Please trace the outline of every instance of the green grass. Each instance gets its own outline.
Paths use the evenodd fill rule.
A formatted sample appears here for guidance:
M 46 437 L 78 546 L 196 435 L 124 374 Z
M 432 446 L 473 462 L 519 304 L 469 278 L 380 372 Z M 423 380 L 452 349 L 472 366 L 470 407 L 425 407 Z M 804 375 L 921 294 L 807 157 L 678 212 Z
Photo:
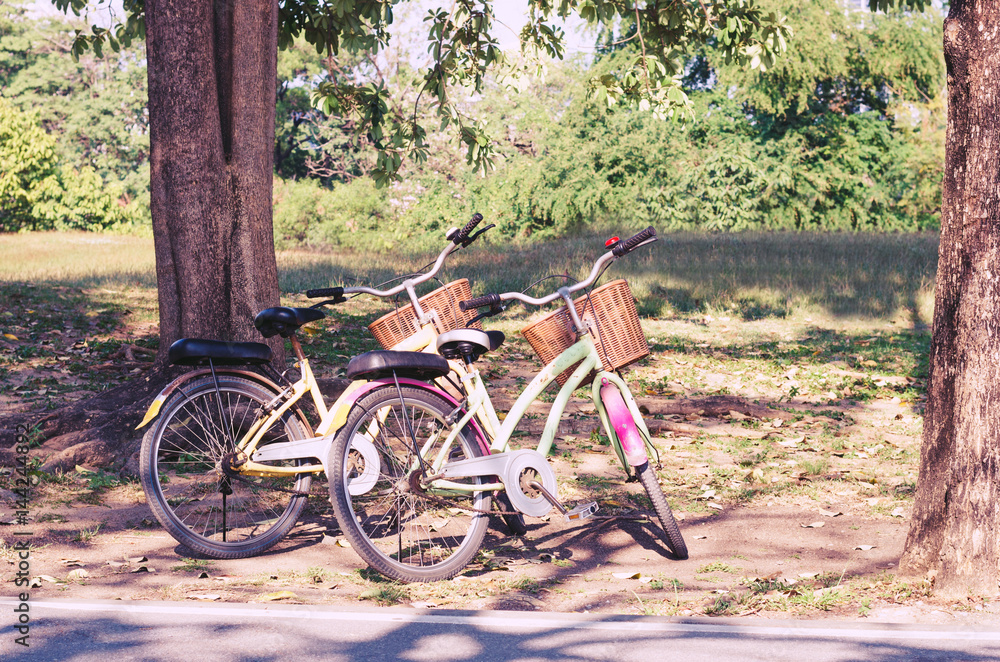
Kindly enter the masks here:
M 709 235 L 681 233 L 661 235 L 659 243 L 639 250 L 613 265 L 606 278 L 628 278 L 642 315 L 663 317 L 726 313 L 745 319 L 784 318 L 798 311 L 822 310 L 833 317 L 900 318 L 923 324 L 930 322 L 938 237 L 934 234 L 888 234 L 752 233 Z M 115 301 L 131 290 L 151 290 L 156 286 L 152 239 L 126 236 L 79 233 L 27 233 L 0 236 L 0 283 L 33 283 L 40 287 L 57 286 L 103 290 Z M 573 238 L 520 246 L 492 235 L 493 244 L 482 241 L 450 258 L 441 281 L 467 276 L 474 283 L 474 293 L 520 289 L 542 277 L 558 273 L 584 278 L 595 258 L 603 252 L 604 233 L 589 232 Z M 278 254 L 281 290 L 289 294 L 331 284 L 359 283 L 376 284 L 420 268 L 435 256 L 427 253 L 314 253 L 298 251 Z M 101 290 L 90 294 L 100 300 Z
M 214 566 L 214 561 L 209 560 L 191 559 L 193 558 L 182 557 L 182 563 L 171 568 L 173 571 L 182 572 L 201 572 L 210 570 Z

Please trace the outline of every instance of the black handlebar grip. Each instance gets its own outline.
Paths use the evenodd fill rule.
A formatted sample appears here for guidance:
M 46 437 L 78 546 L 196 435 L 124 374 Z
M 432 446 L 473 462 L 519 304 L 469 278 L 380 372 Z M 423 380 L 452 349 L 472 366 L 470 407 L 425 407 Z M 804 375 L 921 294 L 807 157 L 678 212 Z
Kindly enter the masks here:
M 493 293 L 482 296 L 459 302 L 459 307 L 463 312 L 472 309 L 476 309 L 488 306 L 492 306 L 500 304 L 501 300 L 500 295 Z
M 475 213 L 472 218 L 455 236 L 452 241 L 456 244 L 464 242 L 467 238 L 470 232 L 483 220 L 483 216 L 479 213 Z
M 611 250 L 616 257 L 620 257 L 630 252 L 639 246 L 650 241 L 656 241 L 656 230 L 651 226 L 626 240 L 620 242 Z
M 334 287 L 332 288 L 325 288 L 311 289 L 306 292 L 306 296 L 309 298 L 339 298 L 343 296 L 344 292 L 344 287 Z

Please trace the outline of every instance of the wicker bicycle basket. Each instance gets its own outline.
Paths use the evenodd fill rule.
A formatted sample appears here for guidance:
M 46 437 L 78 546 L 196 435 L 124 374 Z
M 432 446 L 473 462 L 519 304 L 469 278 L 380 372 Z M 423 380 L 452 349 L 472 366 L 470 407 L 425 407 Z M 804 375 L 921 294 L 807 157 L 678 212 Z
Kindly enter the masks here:
M 596 322 L 594 342 L 602 360 L 604 369 L 609 371 L 623 367 L 640 359 L 649 354 L 649 348 L 641 328 L 633 297 L 625 280 L 619 279 L 593 290 L 590 294 L 574 300 L 575 307 L 582 320 Z M 521 331 L 543 363 L 547 364 L 576 342 L 576 336 L 570 331 L 572 324 L 568 309 L 563 306 L 526 327 Z M 576 367 L 577 363 L 556 377 L 560 385 L 565 384 Z M 580 385 L 586 385 L 593 380 L 595 373 L 591 373 Z
M 460 279 L 449 283 L 417 299 L 425 312 L 436 311 L 438 332 L 443 333 L 454 329 L 467 327 L 470 319 L 475 316 L 477 311 L 473 310 L 462 312 L 459 307 L 459 302 L 473 298 L 468 279 Z M 419 328 L 412 304 L 409 304 L 379 318 L 368 326 L 370 331 L 385 349 L 389 349 L 418 332 Z M 480 323 L 476 321 L 472 328 L 482 328 Z

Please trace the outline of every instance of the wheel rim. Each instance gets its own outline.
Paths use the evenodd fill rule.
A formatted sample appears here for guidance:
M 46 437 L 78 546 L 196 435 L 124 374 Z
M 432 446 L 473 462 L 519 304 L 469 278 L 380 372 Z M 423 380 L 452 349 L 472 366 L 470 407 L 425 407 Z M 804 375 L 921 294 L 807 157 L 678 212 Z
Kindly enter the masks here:
M 168 519 L 182 533 L 216 547 L 238 547 L 258 543 L 272 532 L 278 532 L 290 517 L 297 517 L 298 501 L 306 499 L 281 490 L 306 491 L 311 478 L 302 475 L 283 477 L 256 477 L 227 474 L 222 468 L 222 458 L 232 454 L 233 445 L 252 424 L 262 400 L 240 389 L 223 387 L 217 399 L 214 388 L 191 395 L 176 408 L 165 425 L 156 448 L 155 463 L 156 488 Z M 262 443 L 289 441 L 303 436 L 295 425 L 286 420 L 278 422 L 267 431 Z M 220 410 L 226 422 L 220 424 Z
M 429 443 L 433 436 L 444 437 L 441 415 L 426 404 L 407 400 L 405 411 L 397 400 L 370 412 L 355 425 L 351 437 L 362 436 L 378 450 L 379 464 L 374 486 L 361 494 L 351 494 L 348 487 L 353 481 L 372 474 L 371 467 L 364 464 L 362 454 L 349 445 L 345 450 L 343 460 L 346 501 L 357 525 L 354 530 L 386 563 L 409 572 L 439 568 L 451 559 L 464 565 L 463 552 L 470 545 L 479 545 L 479 536 L 472 535 L 473 529 L 485 525 L 480 514 L 449 505 L 419 489 L 420 465 L 413 450 L 412 432 L 427 464 L 431 464 L 440 452 L 440 443 Z M 447 495 L 447 499 L 465 507 L 487 509 L 487 496 L 481 492 L 474 495 Z M 471 457 L 470 447 L 456 443 L 447 456 L 452 461 Z

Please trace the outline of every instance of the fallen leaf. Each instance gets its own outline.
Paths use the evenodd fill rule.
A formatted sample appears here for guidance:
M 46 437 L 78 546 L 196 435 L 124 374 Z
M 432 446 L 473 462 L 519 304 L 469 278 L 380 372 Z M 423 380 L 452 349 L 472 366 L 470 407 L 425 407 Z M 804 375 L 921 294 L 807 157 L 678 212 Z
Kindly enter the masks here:
M 206 601 L 217 601 L 222 597 L 218 594 L 188 594 L 186 597 L 190 599 Z
M 68 572 L 67 579 L 71 581 L 75 581 L 88 578 L 89 577 L 89 573 L 86 569 L 82 568 L 78 568 Z
M 707 539 L 707 536 L 705 535 L 700 535 L 696 536 L 692 536 L 694 537 L 691 539 L 698 540 Z
M 875 545 L 859 545 L 854 548 L 855 550 L 868 551 L 876 547 Z
M 905 509 L 902 507 L 897 507 L 892 511 L 891 516 L 899 518 L 904 518 L 905 514 Z
M 631 573 L 627 572 L 621 573 L 613 573 L 613 577 L 620 579 L 639 579 L 642 577 L 641 572 L 637 571 Z
M 43 580 L 50 583 L 60 583 L 60 580 L 54 577 L 47 575 L 40 575 L 32 579 Z
M 814 522 L 809 524 L 804 524 L 800 526 L 803 528 L 821 528 L 825 526 L 825 522 L 819 521 L 818 522 Z
M 724 508 L 725 507 L 720 504 L 716 503 L 712 502 L 713 503 L 707 503 L 708 507 L 718 510 L 723 510 Z
M 734 410 L 730 410 L 729 415 L 731 420 L 740 421 L 747 420 L 749 417 L 739 412 Z
M 69 567 L 78 566 L 82 567 L 84 564 L 79 561 L 79 559 L 64 559 L 59 560 L 58 562 L 63 565 Z
M 771 421 L 771 423 L 772 427 L 777 428 L 782 426 L 783 422 L 784 421 L 780 418 L 776 418 Z
M 258 599 L 262 601 L 275 601 L 287 599 L 293 599 L 297 598 L 296 594 L 291 591 L 286 590 L 265 594 L 260 596 Z
M 10 340 L 17 341 L 18 341 L 18 337 L 14 335 L 9 333 L 4 333 L 4 337 Z
M 843 515 L 843 512 L 839 511 L 834 511 L 830 510 L 820 509 L 819 512 L 823 515 L 829 517 L 835 517 Z
M 416 602 L 412 602 L 410 606 L 417 608 L 433 608 L 438 606 L 437 603 L 430 601 L 420 601 Z
M 155 568 L 150 567 L 143 565 L 131 571 L 133 573 L 144 573 L 155 572 Z
M 127 561 L 131 563 L 144 563 L 148 561 L 148 558 L 145 556 L 141 556 L 137 557 L 127 557 Z
M 349 542 L 345 539 L 342 538 L 337 540 L 336 544 L 341 547 L 348 548 L 352 547 L 351 546 L 350 542 Z

